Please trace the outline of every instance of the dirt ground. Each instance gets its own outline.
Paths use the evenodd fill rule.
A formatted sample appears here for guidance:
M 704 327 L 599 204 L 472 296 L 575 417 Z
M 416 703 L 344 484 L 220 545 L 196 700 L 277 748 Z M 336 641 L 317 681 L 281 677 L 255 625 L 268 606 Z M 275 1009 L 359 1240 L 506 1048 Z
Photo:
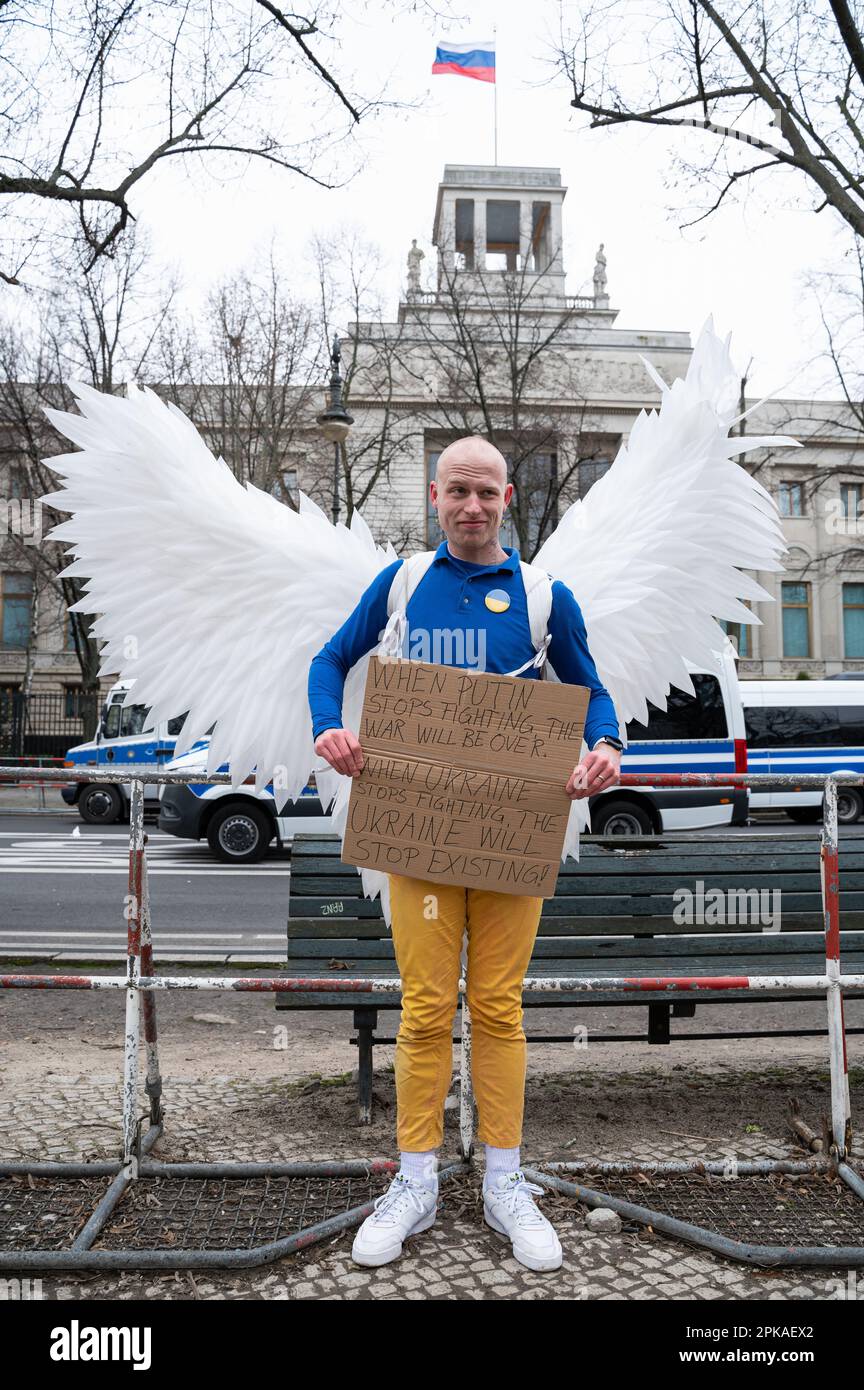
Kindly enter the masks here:
M 529 1043 L 524 1149 L 547 1158 L 650 1151 L 666 1137 L 729 1143 L 758 1135 L 782 1145 L 788 1140 L 788 1100 L 796 1096 L 809 1123 L 817 1130 L 831 1106 L 826 1038 L 775 1038 L 674 1042 L 669 1047 L 637 1042 L 595 1042 L 591 1034 L 645 1032 L 647 1008 L 526 1010 L 525 1032 L 570 1035 L 575 1027 L 588 1027 L 587 1045 Z M 375 1047 L 375 1118 L 371 1127 L 358 1127 L 351 1012 L 276 1012 L 272 995 L 177 992 L 157 995 L 160 1060 L 169 1100 L 171 1081 L 185 1085 L 225 1078 L 263 1083 L 261 1098 L 241 1115 L 244 1151 L 254 1150 L 258 1130 L 266 1158 L 274 1120 L 267 1107 L 278 1107 L 280 1129 L 315 1133 L 319 1148 L 336 1156 L 358 1153 L 391 1153 L 395 1121 L 392 1042 Z M 34 1095 L 74 1077 L 121 1079 L 124 993 L 5 991 L 0 992 L 0 1071 L 6 1097 Z M 724 1006 L 699 1005 L 694 1019 L 672 1019 L 673 1034 L 742 1029 L 824 1027 L 824 1004 L 789 1003 Z M 864 1051 L 859 1035 L 848 1038 L 853 1122 L 864 1079 Z M 846 1003 L 846 1028 L 864 1027 L 864 1000 Z M 380 1013 L 377 1036 L 394 1037 L 399 1013 Z M 455 1142 L 456 1111 L 447 1112 L 445 1133 Z M 171 1127 L 159 1147 L 167 1159 Z

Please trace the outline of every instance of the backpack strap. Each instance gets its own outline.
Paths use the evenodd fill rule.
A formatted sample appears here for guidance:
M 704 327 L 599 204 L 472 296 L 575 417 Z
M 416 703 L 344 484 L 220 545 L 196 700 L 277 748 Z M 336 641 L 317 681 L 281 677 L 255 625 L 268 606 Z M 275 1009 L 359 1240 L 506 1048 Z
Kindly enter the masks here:
M 426 573 L 435 557 L 436 551 L 426 551 L 407 557 L 395 572 L 388 595 L 387 607 L 388 621 L 383 633 L 378 651 L 379 657 L 397 659 L 402 656 L 408 629 L 406 609 L 411 596 Z
M 533 666 L 539 667 L 541 679 L 549 676 L 547 668 L 547 654 L 551 636 L 547 630 L 552 604 L 552 575 L 543 569 L 520 560 L 520 566 L 527 600 L 529 624 L 532 641 L 535 647 L 535 655 L 521 666 L 506 674 L 516 676 Z

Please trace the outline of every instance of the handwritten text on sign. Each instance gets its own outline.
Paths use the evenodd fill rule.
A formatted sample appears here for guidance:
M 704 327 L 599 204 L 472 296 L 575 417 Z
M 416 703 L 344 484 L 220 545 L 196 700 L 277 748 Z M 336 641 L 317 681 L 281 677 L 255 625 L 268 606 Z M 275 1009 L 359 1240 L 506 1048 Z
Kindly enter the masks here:
M 342 856 L 343 862 L 396 874 L 523 895 L 553 897 L 571 802 L 563 788 L 581 755 L 584 724 L 590 693 L 586 687 L 506 676 L 404 660 L 383 661 L 374 655 L 370 660 L 359 737 L 364 753 L 364 771 L 353 779 Z

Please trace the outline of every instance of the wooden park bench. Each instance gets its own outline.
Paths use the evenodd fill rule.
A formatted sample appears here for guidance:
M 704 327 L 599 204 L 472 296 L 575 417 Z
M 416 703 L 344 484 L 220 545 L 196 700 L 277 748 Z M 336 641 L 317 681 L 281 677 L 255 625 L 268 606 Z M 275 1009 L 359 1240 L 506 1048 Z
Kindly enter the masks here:
M 810 829 L 776 835 L 753 829 L 737 837 L 723 830 L 633 837 L 582 836 L 579 863 L 569 859 L 559 873 L 554 897 L 545 901 L 528 976 L 699 976 L 820 975 L 825 973 L 825 944 L 820 881 L 819 836 Z M 351 977 L 398 977 L 391 937 L 378 899 L 363 898 L 358 870 L 342 863 L 337 836 L 298 834 L 293 841 L 289 902 L 287 972 L 295 977 L 320 978 L 348 971 Z M 707 1005 L 825 999 L 825 995 L 792 988 L 767 994 L 731 988 L 721 992 L 593 991 L 589 994 L 533 990 L 522 994 L 526 1017 L 533 1008 L 647 1007 L 646 1032 L 589 1035 L 593 1041 L 640 1041 L 663 1045 L 675 1040 L 751 1037 L 820 1036 L 824 1029 L 672 1033 L 671 1020 L 694 1017 L 697 1002 Z M 276 994 L 276 1008 L 284 1010 L 344 1010 L 351 1007 L 358 1051 L 358 1095 L 361 1124 L 370 1122 L 374 1044 L 394 1040 L 375 1037 L 379 1010 L 399 1010 L 401 993 L 346 993 L 309 991 Z M 841 926 L 841 966 L 844 973 L 864 973 L 864 841 L 842 831 L 839 843 Z M 682 889 L 706 897 L 719 888 L 724 895 L 725 915 L 738 921 L 682 923 Z M 528 1042 L 574 1042 L 574 1033 L 531 1035 L 526 1027 Z M 779 904 L 780 931 L 768 921 Z

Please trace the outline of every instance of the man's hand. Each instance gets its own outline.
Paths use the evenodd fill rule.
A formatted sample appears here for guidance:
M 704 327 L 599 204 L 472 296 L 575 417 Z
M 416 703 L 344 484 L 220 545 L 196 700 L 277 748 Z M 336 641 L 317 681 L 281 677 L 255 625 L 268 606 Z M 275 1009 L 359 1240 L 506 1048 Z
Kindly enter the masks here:
M 566 792 L 571 800 L 588 797 L 617 784 L 620 778 L 621 752 L 608 744 L 600 743 L 595 750 L 588 753 L 582 761 L 574 769 L 565 787 Z
M 340 773 L 351 776 L 357 776 L 364 766 L 364 759 L 360 742 L 354 733 L 346 729 L 335 728 L 323 731 L 315 742 L 315 752 L 325 759 L 330 766 Z

